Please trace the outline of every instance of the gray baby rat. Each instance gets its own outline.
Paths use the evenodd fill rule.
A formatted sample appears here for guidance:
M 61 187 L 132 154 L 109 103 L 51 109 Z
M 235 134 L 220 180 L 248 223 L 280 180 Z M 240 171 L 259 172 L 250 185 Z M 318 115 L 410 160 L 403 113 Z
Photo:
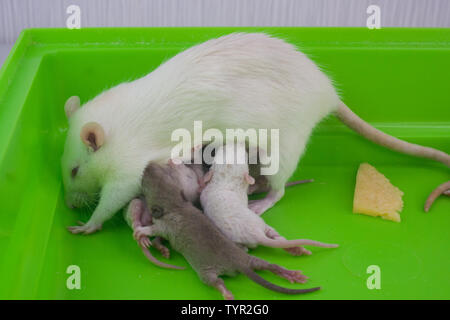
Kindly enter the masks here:
M 233 295 L 226 287 L 219 275 L 234 275 L 241 272 L 257 283 L 271 290 L 288 294 L 296 294 L 312 292 L 320 289 L 320 287 L 305 289 L 292 289 L 281 287 L 269 282 L 258 275 L 254 270 L 268 270 L 292 282 L 305 283 L 307 278 L 298 271 L 288 270 L 282 267 L 268 262 L 248 254 L 225 236 L 208 218 L 185 197 L 173 168 L 151 163 L 145 169 L 142 181 L 142 188 L 146 203 L 152 216 L 153 225 L 142 227 L 137 227 L 134 233 L 135 238 L 141 243 L 151 243 L 143 238 L 150 236 L 160 236 L 168 240 L 173 248 L 183 255 L 205 284 L 212 286 L 221 292 L 225 299 L 233 299 Z

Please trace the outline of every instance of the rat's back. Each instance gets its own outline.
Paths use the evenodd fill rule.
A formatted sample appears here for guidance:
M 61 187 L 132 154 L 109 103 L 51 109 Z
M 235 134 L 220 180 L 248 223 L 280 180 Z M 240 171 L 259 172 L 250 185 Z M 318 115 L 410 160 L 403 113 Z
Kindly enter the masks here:
M 108 120 L 116 123 L 110 127 L 127 127 L 130 134 L 147 141 L 155 142 L 164 141 L 167 145 L 167 139 L 174 130 L 180 128 L 191 128 L 194 120 L 202 120 L 204 129 L 211 128 L 257 128 L 303 127 L 307 133 L 321 118 L 337 107 L 339 99 L 330 81 L 310 59 L 292 45 L 280 39 L 261 33 L 232 33 L 194 46 L 174 56 L 145 77 L 118 86 L 101 95 L 117 97 L 112 103 L 97 105 L 90 110 L 103 118 L 107 107 L 110 115 L 120 114 L 120 117 L 114 117 Z M 182 111 L 183 116 L 174 121 L 174 117 Z M 151 124 L 157 125 L 160 129 L 156 131 Z

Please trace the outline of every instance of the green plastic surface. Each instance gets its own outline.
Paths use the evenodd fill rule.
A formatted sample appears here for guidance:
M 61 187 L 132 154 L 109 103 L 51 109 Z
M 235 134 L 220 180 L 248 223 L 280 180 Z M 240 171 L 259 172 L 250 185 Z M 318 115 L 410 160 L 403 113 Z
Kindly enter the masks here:
M 102 231 L 89 236 L 72 235 L 65 228 L 80 220 L 87 221 L 90 210 L 70 210 L 65 205 L 59 162 L 67 127 L 63 106 L 68 96 L 79 95 L 83 103 L 115 84 L 143 76 L 177 53 L 197 43 L 235 31 L 265 31 L 297 45 L 315 61 L 334 81 L 345 103 L 363 118 L 385 132 L 408 141 L 437 148 L 450 154 L 450 29 L 390 29 L 370 30 L 363 28 L 125 28 L 121 29 L 30 29 L 22 33 L 0 72 L 0 299 L 222 299 L 215 289 L 203 285 L 180 254 L 173 252 L 170 263 L 188 267 L 185 271 L 172 271 L 159 268 L 147 261 L 132 238 L 131 231 L 119 214 L 105 224 Z M 450 199 L 441 197 L 428 214 L 423 211 L 423 204 L 429 192 L 440 183 L 449 180 L 449 169 L 440 164 L 392 152 L 365 140 L 339 123 L 333 115 L 317 127 L 293 178 L 315 178 L 314 183 L 289 188 L 281 200 L 262 217 L 288 239 L 305 238 L 340 244 L 338 249 L 311 248 L 314 255 L 294 258 L 281 249 L 259 248 L 251 250 L 252 254 L 292 269 L 300 269 L 311 278 L 308 284 L 292 284 L 267 272 L 259 273 L 269 281 L 292 288 L 322 286 L 322 290 L 311 294 L 292 296 L 272 292 L 254 283 L 243 275 L 225 279 L 226 284 L 238 299 L 450 299 Z M 405 193 L 401 224 L 351 213 L 356 171 L 361 162 L 371 163 Z M 81 290 L 69 290 L 66 286 L 68 265 L 78 265 L 81 269 Z M 369 290 L 366 283 L 369 276 L 366 271 L 369 265 L 379 265 L 381 272 L 381 290 Z

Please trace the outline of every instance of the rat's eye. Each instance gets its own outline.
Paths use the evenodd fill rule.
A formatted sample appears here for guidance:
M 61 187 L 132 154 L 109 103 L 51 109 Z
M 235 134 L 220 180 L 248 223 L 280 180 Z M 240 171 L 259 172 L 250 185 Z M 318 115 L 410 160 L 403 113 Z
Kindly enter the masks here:
M 75 178 L 76 174 L 77 175 L 79 168 L 79 166 L 76 167 L 71 170 L 71 177 L 74 178 Z
M 157 205 L 155 205 L 151 207 L 151 211 L 152 217 L 156 218 L 160 218 L 164 213 L 164 209 L 161 207 Z

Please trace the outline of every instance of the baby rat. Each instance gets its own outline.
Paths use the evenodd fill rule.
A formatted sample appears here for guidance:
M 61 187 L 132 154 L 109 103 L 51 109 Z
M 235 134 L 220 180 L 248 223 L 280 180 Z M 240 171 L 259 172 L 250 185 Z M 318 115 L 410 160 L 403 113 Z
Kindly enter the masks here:
M 146 203 L 152 216 L 152 225 L 144 227 L 137 227 L 134 236 L 141 243 L 150 243 L 143 238 L 150 236 L 161 236 L 168 240 L 173 248 L 183 255 L 205 284 L 212 286 L 219 290 L 225 299 L 233 299 L 233 295 L 226 287 L 219 275 L 234 275 L 239 272 L 243 273 L 260 285 L 275 291 L 288 294 L 297 294 L 315 291 L 321 287 L 306 289 L 294 289 L 284 288 L 269 282 L 258 275 L 254 270 L 268 270 L 292 282 L 305 283 L 307 278 L 298 271 L 292 271 L 249 255 L 230 240 L 215 226 L 213 222 L 189 201 L 185 196 L 173 168 L 150 163 L 145 170 L 142 182 L 142 188 Z
M 247 195 L 249 185 L 255 184 L 255 179 L 249 175 L 249 168 L 246 162 L 242 164 L 236 163 L 238 159 L 224 159 L 228 153 L 236 154 L 234 153 L 235 144 L 227 144 L 225 147 L 221 146 L 217 148 L 215 157 L 209 172 L 205 176 L 205 182 L 209 182 L 200 194 L 200 201 L 205 213 L 227 237 L 236 243 L 246 247 L 253 248 L 259 245 L 278 248 L 282 248 L 294 255 L 311 254 L 311 252 L 300 246 L 307 245 L 331 248 L 338 246 L 334 244 L 327 244 L 315 241 L 305 239 L 293 240 L 287 240 L 278 234 L 275 229 L 267 225 L 262 218 L 248 208 L 248 199 Z M 238 146 L 236 152 L 242 152 L 245 157 L 247 157 L 245 149 Z
M 179 183 L 179 187 L 183 192 L 187 200 L 194 204 L 199 201 L 200 189 L 200 184 L 203 179 L 203 175 L 204 173 L 202 165 L 177 163 L 171 159 L 167 162 L 171 169 L 170 173 Z M 140 198 L 135 198 L 130 203 L 126 210 L 124 212 L 124 217 L 128 224 L 134 231 L 139 227 L 147 226 L 151 224 L 152 220 L 144 201 Z M 177 269 L 184 269 L 184 268 L 164 263 L 156 259 L 149 251 L 147 247 L 150 245 L 148 238 L 142 238 L 138 243 L 146 257 L 154 264 L 164 268 Z M 160 251 L 165 258 L 169 258 L 170 252 L 168 248 L 163 245 L 161 237 L 156 237 L 152 243 L 155 248 Z

